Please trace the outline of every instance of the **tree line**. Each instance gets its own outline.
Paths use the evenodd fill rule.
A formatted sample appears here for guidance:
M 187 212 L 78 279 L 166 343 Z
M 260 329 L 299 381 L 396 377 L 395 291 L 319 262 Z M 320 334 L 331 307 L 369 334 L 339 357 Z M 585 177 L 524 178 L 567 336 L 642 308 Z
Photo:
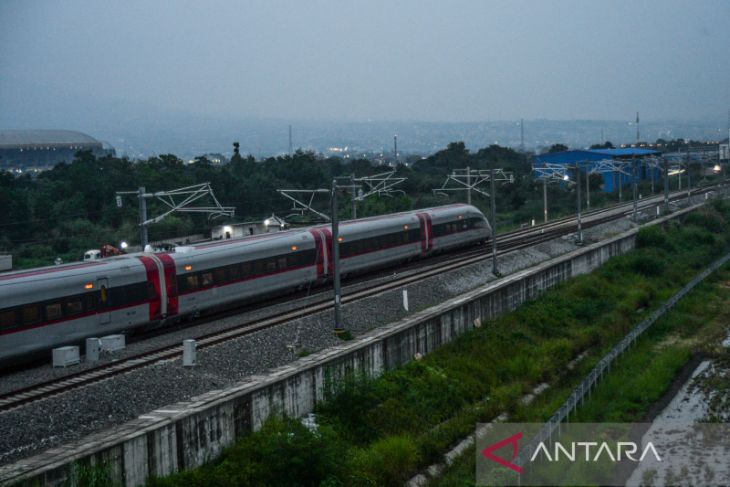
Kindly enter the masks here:
M 292 204 L 275 191 L 280 188 L 299 189 L 329 188 L 333 178 L 351 176 L 359 177 L 392 170 L 390 166 L 378 166 L 366 159 L 351 160 L 298 151 L 293 154 L 259 160 L 236 153 L 227 165 L 215 165 L 203 157 L 189 165 L 171 153 L 137 161 L 112 156 L 97 158 L 87 152 L 78 152 L 72 162 L 59 164 L 52 169 L 36 175 L 0 173 L 0 251 L 14 254 L 15 268 L 52 264 L 56 257 L 66 261 L 78 260 L 85 251 L 106 244 L 117 245 L 123 240 L 133 244 L 138 242 L 136 199 L 128 198 L 122 208 L 116 207 L 115 196 L 116 191 L 131 191 L 143 185 L 149 193 L 209 182 L 222 205 L 236 207 L 236 221 L 259 220 L 271 215 L 287 216 Z M 396 176 L 408 179 L 397 187 L 405 193 L 387 197 L 372 196 L 357 205 L 359 217 L 440 205 L 466 200 L 465 192 L 455 192 L 446 196 L 433 193 L 432 189 L 439 188 L 452 170 L 468 167 L 475 169 L 502 168 L 515 174 L 515 183 L 498 185 L 497 196 L 500 221 L 508 225 L 516 225 L 542 216 L 542 185 L 533 178 L 531 170 L 531 155 L 496 145 L 469 152 L 463 142 L 453 142 L 439 152 L 395 167 Z M 150 241 L 208 232 L 211 224 L 203 215 L 175 214 L 149 227 Z M 552 211 L 567 212 L 573 209 L 575 199 L 555 184 L 550 190 Z M 341 199 L 340 216 L 349 218 L 351 210 L 350 196 L 346 191 Z M 472 202 L 486 213 L 490 201 L 474 192 Z M 153 200 L 149 200 L 149 216 L 163 209 Z M 329 199 L 322 195 L 318 207 L 328 214 Z

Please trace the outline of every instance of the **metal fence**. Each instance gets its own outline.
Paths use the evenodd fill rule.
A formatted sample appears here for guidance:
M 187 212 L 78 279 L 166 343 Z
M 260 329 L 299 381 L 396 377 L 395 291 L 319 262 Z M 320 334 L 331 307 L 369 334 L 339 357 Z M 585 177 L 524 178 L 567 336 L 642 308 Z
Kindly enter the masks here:
M 591 390 L 603 377 L 604 373 L 609 372 L 613 362 L 633 345 L 638 337 L 650 327 L 694 288 L 711 274 L 730 260 L 730 252 L 713 263 L 664 303 L 648 317 L 641 322 L 604 356 L 585 378 L 573 391 L 565 402 L 542 427 L 538 434 L 534 436 L 526 447 L 522 449 L 516 460 L 517 465 L 526 465 L 531 457 L 534 450 L 541 442 L 550 441 L 553 435 L 560 435 L 560 426 L 563 421 L 569 422 L 570 414 L 576 411 L 579 404 L 583 404 L 585 398 L 590 396 Z

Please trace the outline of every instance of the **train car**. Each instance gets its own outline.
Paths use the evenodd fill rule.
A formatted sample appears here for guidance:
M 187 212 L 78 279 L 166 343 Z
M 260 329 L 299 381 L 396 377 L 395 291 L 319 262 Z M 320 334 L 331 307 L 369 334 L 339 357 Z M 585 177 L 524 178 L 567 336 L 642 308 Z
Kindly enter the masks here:
M 88 337 L 130 331 L 153 324 L 173 323 L 182 318 L 246 301 L 252 301 L 325 282 L 332 278 L 332 237 L 330 225 L 321 226 L 212 242 L 179 248 L 173 253 L 147 253 L 17 272 L 0 275 L 0 365 L 18 357 L 70 343 L 77 343 Z M 339 228 L 341 270 L 344 275 L 363 272 L 459 247 L 481 243 L 491 237 L 491 230 L 484 216 L 475 207 L 459 204 L 342 222 Z
M 186 315 L 237 302 L 255 299 L 299 288 L 316 281 L 317 273 L 315 264 L 317 251 L 314 238 L 308 231 L 294 230 L 248 237 L 236 240 L 225 240 L 188 247 L 168 256 L 174 261 L 178 294 L 178 306 L 176 313 Z
M 484 242 L 491 237 L 491 228 L 483 214 L 473 206 L 465 205 L 450 205 L 448 206 L 429 209 L 426 213 L 429 218 L 427 222 L 429 229 L 429 243 L 432 251 L 442 251 L 461 247 L 479 242 Z
M 156 305 L 160 299 L 148 275 L 147 267 L 139 258 L 122 257 L 100 261 L 88 262 L 0 274 L 0 363 L 15 356 L 27 355 L 63 344 L 76 342 L 90 336 L 103 335 L 136 328 L 155 319 Z

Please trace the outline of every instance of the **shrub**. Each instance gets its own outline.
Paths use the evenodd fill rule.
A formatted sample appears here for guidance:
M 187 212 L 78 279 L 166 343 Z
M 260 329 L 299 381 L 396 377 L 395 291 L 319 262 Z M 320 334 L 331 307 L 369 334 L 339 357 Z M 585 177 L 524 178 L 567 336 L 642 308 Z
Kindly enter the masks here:
M 719 233 L 725 230 L 727 225 L 724 220 L 722 215 L 718 211 L 713 208 L 704 208 L 697 211 L 689 213 L 684 222 L 689 225 L 695 225 L 716 233 Z
M 315 432 L 311 431 L 296 419 L 272 419 L 266 422 L 261 430 L 245 437 L 228 450 L 220 463 L 209 464 L 199 469 L 186 471 L 161 479 L 153 479 L 148 483 L 152 487 L 180 485 L 190 486 L 221 485 L 296 485 L 317 486 L 324 482 L 335 485 L 332 480 L 344 475 L 346 464 L 341 459 L 348 457 L 348 449 L 332 430 L 322 426 Z
M 647 277 L 652 277 L 661 275 L 664 272 L 665 264 L 664 260 L 655 255 L 644 253 L 639 254 L 632 254 L 629 260 L 631 269 L 636 273 L 640 274 Z
M 367 448 L 356 453 L 354 457 L 354 479 L 356 484 L 361 483 L 367 485 L 392 486 L 399 486 L 416 472 L 416 468 L 419 462 L 419 454 L 415 443 L 412 438 L 401 436 L 392 436 L 374 442 Z
M 637 234 L 636 243 L 637 248 L 659 248 L 671 250 L 672 245 L 665 232 L 659 225 L 654 225 L 641 228 Z

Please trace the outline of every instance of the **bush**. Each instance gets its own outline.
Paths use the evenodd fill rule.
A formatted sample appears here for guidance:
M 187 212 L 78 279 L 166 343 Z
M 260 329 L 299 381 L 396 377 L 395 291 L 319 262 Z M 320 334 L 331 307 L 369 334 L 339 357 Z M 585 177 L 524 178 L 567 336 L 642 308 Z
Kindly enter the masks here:
M 665 264 L 664 260 L 654 255 L 644 253 L 642 254 L 632 255 L 631 259 L 631 267 L 634 272 L 647 277 L 652 277 L 661 275 L 664 271 Z
M 341 460 L 348 457 L 348 450 L 344 444 L 330 428 L 320 427 L 315 433 L 296 420 L 292 419 L 271 419 L 265 423 L 261 430 L 245 437 L 228 450 L 220 463 L 207 465 L 202 468 L 183 472 L 161 479 L 153 479 L 148 483 L 152 487 L 180 485 L 190 486 L 223 485 L 294 485 L 317 486 L 326 481 L 330 485 L 338 485 L 332 481 L 343 475 L 347 464 Z
M 688 225 L 695 225 L 715 233 L 721 233 L 726 229 L 727 225 L 724 220 L 722 215 L 716 210 L 712 208 L 704 208 L 697 211 L 689 213 L 684 221 Z
M 659 248 L 669 250 L 673 247 L 665 231 L 659 225 L 654 225 L 642 228 L 641 228 L 637 234 L 636 243 L 637 248 Z
M 419 460 L 419 454 L 415 442 L 410 438 L 402 436 L 392 436 L 372 443 L 368 448 L 358 451 L 354 458 L 354 479 L 356 484 L 387 486 L 400 486 L 406 480 L 415 473 Z

